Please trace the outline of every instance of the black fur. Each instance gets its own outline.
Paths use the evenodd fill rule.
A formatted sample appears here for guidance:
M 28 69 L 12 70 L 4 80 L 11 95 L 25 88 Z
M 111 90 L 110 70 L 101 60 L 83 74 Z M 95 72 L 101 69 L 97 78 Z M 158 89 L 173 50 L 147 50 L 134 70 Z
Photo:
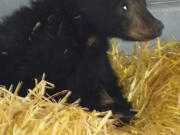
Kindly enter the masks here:
M 27 93 L 26 88 L 33 88 L 33 78 L 40 78 L 45 71 L 48 81 L 55 83 L 57 90 L 69 89 L 73 91 L 73 97 L 82 99 L 81 105 L 89 107 L 91 109 L 103 110 L 103 107 L 99 104 L 101 90 L 105 89 L 107 92 L 114 100 L 113 111 L 117 112 L 121 112 L 126 115 L 131 114 L 129 110 L 131 107 L 129 103 L 124 99 L 118 86 L 116 77 L 113 72 L 109 63 L 108 58 L 106 53 L 108 49 L 107 37 L 118 37 L 129 40 L 146 40 L 154 38 L 160 35 L 163 27 L 162 23 L 154 18 L 147 10 L 144 0 L 37 0 L 31 2 L 31 7 L 23 7 L 15 12 L 10 16 L 4 18 L 0 26 L 0 84 L 6 85 L 15 84 L 22 80 L 24 84 L 20 94 L 23 96 Z M 57 91 L 51 89 L 50 94 L 56 93 Z M 127 11 L 122 8 L 126 5 L 128 9 Z

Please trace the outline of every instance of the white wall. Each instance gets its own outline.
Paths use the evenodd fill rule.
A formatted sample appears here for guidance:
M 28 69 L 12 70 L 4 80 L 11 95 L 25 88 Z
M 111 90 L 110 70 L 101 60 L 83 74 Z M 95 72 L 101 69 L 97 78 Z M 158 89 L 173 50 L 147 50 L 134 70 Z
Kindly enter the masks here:
M 29 2 L 29 0 L 0 0 L 0 17 L 6 15 L 11 14 L 14 10 L 15 9 L 19 7 L 21 5 L 27 5 Z

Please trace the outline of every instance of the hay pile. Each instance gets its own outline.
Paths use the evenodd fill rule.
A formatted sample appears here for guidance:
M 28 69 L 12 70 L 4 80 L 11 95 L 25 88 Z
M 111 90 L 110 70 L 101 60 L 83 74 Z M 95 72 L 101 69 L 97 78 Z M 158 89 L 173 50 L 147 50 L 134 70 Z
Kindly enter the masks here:
M 76 135 L 153 135 L 180 135 L 180 42 L 174 40 L 168 43 L 157 40 L 157 48 L 149 48 L 148 45 L 136 47 L 136 44 L 133 51 L 130 55 L 126 55 L 117 51 L 116 45 L 112 45 L 112 47 L 108 53 L 110 57 L 110 61 L 112 62 L 112 66 L 119 78 L 119 82 L 124 88 L 124 94 L 133 104 L 133 108 L 138 112 L 134 119 L 129 124 L 122 127 L 114 127 L 115 120 L 110 118 L 112 115 L 111 111 L 105 112 L 88 112 L 86 108 L 82 108 L 78 105 L 78 101 L 72 104 L 65 103 L 71 92 L 65 91 L 60 94 L 65 94 L 65 97 L 58 102 L 53 102 L 48 98 L 43 96 L 46 89 L 53 87 L 53 84 L 47 82 L 43 79 L 38 84 L 36 80 L 36 86 L 33 90 L 29 90 L 29 93 L 27 97 L 23 98 L 17 96 L 19 86 L 13 94 L 1 86 L 0 89 L 0 135 Z
M 148 48 L 148 42 L 145 46 L 140 45 L 140 46 L 135 45 L 133 51 L 130 55 L 126 56 L 122 53 L 118 53 L 116 46 L 117 45 L 113 45 L 110 51 L 111 60 L 113 68 L 119 77 L 119 83 L 123 85 L 124 94 L 131 103 L 132 101 L 134 110 L 137 110 L 138 112 L 134 120 L 128 125 L 123 128 L 125 132 L 130 134 L 145 135 L 180 135 L 180 42 L 175 39 L 171 42 L 161 42 L 157 38 L 157 45 L 153 48 Z
M 114 135 L 118 133 L 115 128 L 112 124 L 113 120 L 108 120 L 112 116 L 112 112 L 110 111 L 102 113 L 95 112 L 89 112 L 82 108 L 77 105 L 78 101 L 71 104 L 66 103 L 67 98 L 70 96 L 70 92 L 66 91 L 61 92 L 60 94 L 65 94 L 65 97 L 58 102 L 52 102 L 47 98 L 43 96 L 46 88 L 53 87 L 53 85 L 49 83 L 44 80 L 40 81 L 33 90 L 29 90 L 29 94 L 24 98 L 19 97 L 15 94 L 10 93 L 10 92 L 3 88 L 0 88 L 0 96 L 1 94 L 0 103 L 0 135 L 59 135 L 99 135 L 103 135 L 110 134 Z M 18 91 L 17 89 L 15 93 Z M 101 116 L 101 118 L 97 117 Z

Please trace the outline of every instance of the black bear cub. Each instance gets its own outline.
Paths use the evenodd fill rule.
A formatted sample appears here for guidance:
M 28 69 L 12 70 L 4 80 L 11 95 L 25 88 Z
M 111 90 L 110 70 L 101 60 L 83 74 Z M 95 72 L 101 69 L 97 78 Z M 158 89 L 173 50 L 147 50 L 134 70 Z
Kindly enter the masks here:
M 56 90 L 72 90 L 72 100 L 81 97 L 81 105 L 89 108 L 90 110 L 95 109 L 99 110 L 112 109 L 114 113 L 120 113 L 129 119 L 134 114 L 130 110 L 131 106 L 123 97 L 119 88 L 116 77 L 113 72 L 109 63 L 108 58 L 106 53 L 108 49 L 108 38 L 117 37 L 127 40 L 146 41 L 160 36 L 164 26 L 160 21 L 153 17 L 147 9 L 145 0 L 31 0 L 30 6 L 24 6 L 17 10 L 10 16 L 4 17 L 2 22 L 0 25 L 0 84 L 8 86 L 11 84 L 16 84 L 20 81 L 24 82 L 20 95 L 24 96 L 27 93 L 26 88 L 33 88 L 33 80 L 42 76 L 45 72 L 47 76 L 47 80 L 54 83 L 56 87 Z M 113 103 L 108 103 L 102 96 L 104 91 L 113 99 Z M 49 94 L 53 94 L 59 91 L 49 90 Z

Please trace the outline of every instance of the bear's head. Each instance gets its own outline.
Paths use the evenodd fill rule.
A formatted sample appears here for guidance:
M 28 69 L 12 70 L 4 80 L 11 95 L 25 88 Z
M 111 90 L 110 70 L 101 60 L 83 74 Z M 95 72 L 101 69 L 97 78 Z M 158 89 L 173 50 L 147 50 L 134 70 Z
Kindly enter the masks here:
M 119 37 L 126 40 L 129 40 L 144 41 L 153 39 L 161 35 L 164 25 L 158 20 L 154 17 L 152 15 L 147 9 L 145 0 L 77 0 L 78 2 L 78 7 L 81 13 L 82 13 L 87 17 L 88 21 L 96 30 L 96 31 L 109 37 Z

